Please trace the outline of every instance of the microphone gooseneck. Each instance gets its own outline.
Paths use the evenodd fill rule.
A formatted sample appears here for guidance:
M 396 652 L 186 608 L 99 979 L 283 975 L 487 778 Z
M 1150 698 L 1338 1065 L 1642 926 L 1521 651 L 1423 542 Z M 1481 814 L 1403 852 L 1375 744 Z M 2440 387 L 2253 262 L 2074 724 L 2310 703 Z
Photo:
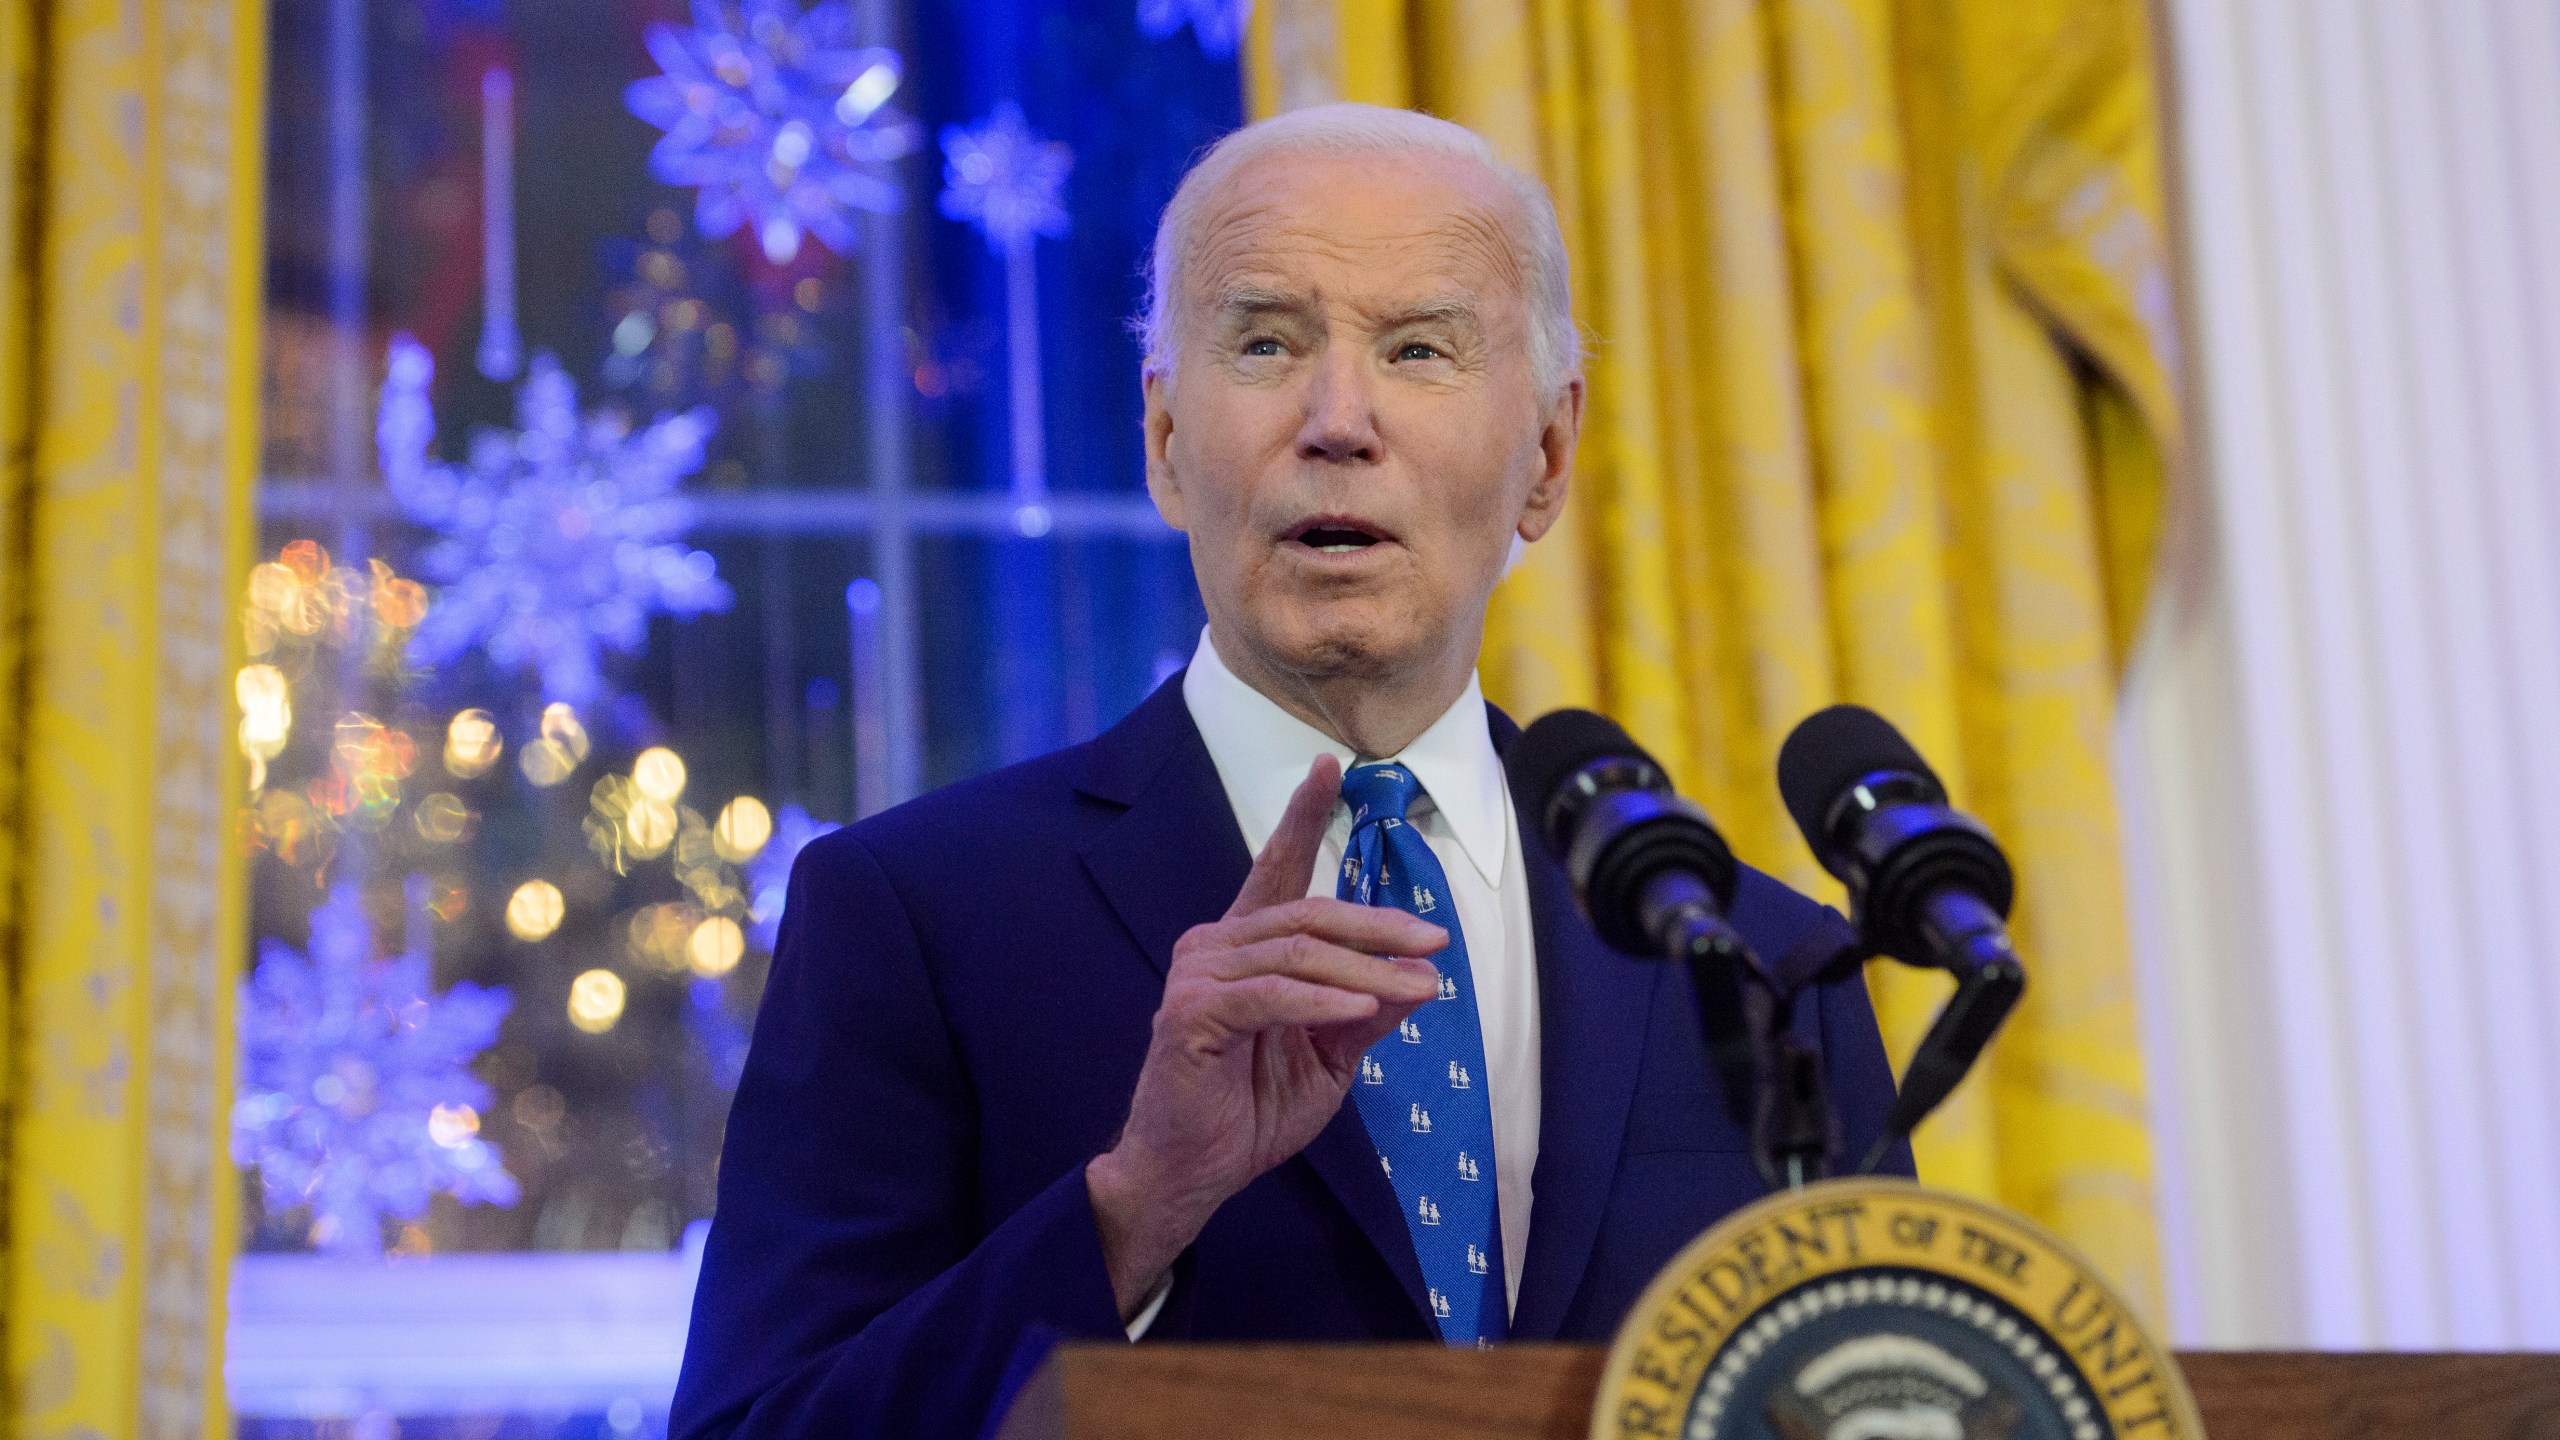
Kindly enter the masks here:
M 1862 707 L 1841 705 L 1818 712 L 1799 724 L 1780 749 L 1779 786 L 1787 808 L 1819 862 L 1849 888 L 1854 920 L 1866 948 L 1912 965 L 1949 970 L 1959 986 L 1916 1049 L 1881 1134 L 1859 1169 L 1869 1170 L 1947 1096 L 1970 1068 L 2024 990 L 2024 973 L 2004 924 L 2014 899 L 2014 877 L 2007 860 L 1985 827 L 1950 806 L 1942 782 L 1892 724 Z

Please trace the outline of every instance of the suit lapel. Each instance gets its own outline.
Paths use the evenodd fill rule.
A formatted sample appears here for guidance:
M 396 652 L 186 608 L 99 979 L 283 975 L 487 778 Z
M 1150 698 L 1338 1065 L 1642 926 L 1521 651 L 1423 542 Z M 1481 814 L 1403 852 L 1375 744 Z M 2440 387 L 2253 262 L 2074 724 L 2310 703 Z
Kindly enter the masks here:
M 1135 712 L 1095 741 L 1079 790 L 1125 809 L 1088 840 L 1080 853 L 1084 866 L 1159 977 L 1168 969 L 1173 945 L 1190 927 L 1219 920 L 1246 878 L 1252 862 L 1211 758 L 1190 718 L 1178 674 L 1159 687 Z
M 1095 740 L 1079 790 L 1125 809 L 1089 838 L 1080 855 L 1086 870 L 1160 977 L 1169 969 L 1172 947 L 1192 927 L 1220 919 L 1250 870 L 1251 860 L 1216 768 L 1184 702 L 1178 673 L 1121 723 Z M 1347 1101 L 1301 1155 L 1375 1247 L 1426 1324 L 1430 1324 L 1426 1288 L 1401 1211 L 1356 1108 Z
M 1654 999 L 1666 972 L 1662 963 L 1629 957 L 1606 946 L 1577 909 L 1567 875 L 1535 832 L 1530 799 L 1515 795 L 1515 808 L 1524 818 L 1523 856 L 1531 903 L 1539 978 L 1542 1042 L 1542 1101 L 1530 1236 L 1510 1332 L 1515 1340 L 1554 1340 L 1585 1273 L 1615 1176 Z M 1507 750 L 1518 730 L 1495 711 L 1496 744 Z

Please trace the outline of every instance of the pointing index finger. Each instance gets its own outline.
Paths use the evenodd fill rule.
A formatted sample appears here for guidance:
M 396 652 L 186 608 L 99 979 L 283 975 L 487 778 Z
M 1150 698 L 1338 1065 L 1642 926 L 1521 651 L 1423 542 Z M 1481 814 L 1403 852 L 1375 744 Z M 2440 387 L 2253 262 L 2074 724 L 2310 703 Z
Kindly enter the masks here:
M 1331 753 L 1320 753 L 1311 764 L 1308 774 L 1293 793 L 1286 810 L 1227 913 L 1230 919 L 1306 897 L 1331 810 L 1339 795 L 1341 765 Z

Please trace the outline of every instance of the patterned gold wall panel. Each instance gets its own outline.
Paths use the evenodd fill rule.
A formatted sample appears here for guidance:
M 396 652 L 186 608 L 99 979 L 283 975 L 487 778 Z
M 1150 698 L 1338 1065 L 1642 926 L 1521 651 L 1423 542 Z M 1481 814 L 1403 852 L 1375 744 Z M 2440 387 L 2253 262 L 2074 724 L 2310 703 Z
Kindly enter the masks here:
M 9 1090 L 5 1310 L 11 1432 L 31 1436 L 214 1437 L 229 1428 L 220 1401 L 220 1302 L 236 1192 L 226 1153 L 232 995 L 241 947 L 236 848 L 229 843 L 235 579 L 245 564 L 254 424 L 264 8 L 250 0 L 83 0 L 39 9 L 42 155 L 10 177 L 9 207 L 36 238 L 32 364 L 14 383 L 34 414 L 32 470 L 21 491 L 25 565 L 6 577 L 25 620 L 24 802 L 6 836 L 21 882 L 22 921 L 8 955 L 25 1041 Z
M 1856 700 L 1891 717 L 2010 846 L 2023 882 L 2017 929 L 2034 975 L 2028 1000 L 1995 1053 L 1918 1137 L 1924 1178 L 2011 1204 L 2061 1229 L 2158 1314 L 2148 1146 L 2107 746 L 2117 664 L 2144 591 L 2161 490 L 2160 458 L 2178 443 L 2147 37 L 2136 0 L 1274 0 L 1257 8 L 1247 77 L 1257 115 L 1338 98 L 1418 107 L 1471 126 L 1550 185 L 1573 259 L 1576 312 L 1589 334 L 1591 398 L 1568 517 L 1497 591 L 1483 661 L 1489 694 L 1528 715 L 1559 705 L 1605 705 L 1714 811 L 1744 859 L 1835 897 L 1778 806 L 1771 768 L 1787 729 L 1823 703 Z M 1890 1048 L 1906 1055 L 1945 992 L 1943 979 L 1879 965 L 1872 980 Z

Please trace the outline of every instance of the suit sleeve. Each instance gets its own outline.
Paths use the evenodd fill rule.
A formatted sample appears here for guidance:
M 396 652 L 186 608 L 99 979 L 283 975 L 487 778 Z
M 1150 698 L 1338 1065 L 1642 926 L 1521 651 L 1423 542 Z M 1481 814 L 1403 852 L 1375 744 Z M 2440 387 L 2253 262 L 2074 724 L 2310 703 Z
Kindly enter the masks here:
M 973 1436 L 1023 1336 L 1044 1329 L 1072 1338 L 1123 1338 L 1081 1165 L 988 1229 L 976 1184 L 978 1131 L 974 1097 L 908 913 L 878 861 L 856 836 L 841 831 L 809 846 L 794 869 L 772 970 L 724 1140 L 717 1209 L 704 1260 L 669 1431 L 678 1440 L 762 1440 L 811 1435 Z

